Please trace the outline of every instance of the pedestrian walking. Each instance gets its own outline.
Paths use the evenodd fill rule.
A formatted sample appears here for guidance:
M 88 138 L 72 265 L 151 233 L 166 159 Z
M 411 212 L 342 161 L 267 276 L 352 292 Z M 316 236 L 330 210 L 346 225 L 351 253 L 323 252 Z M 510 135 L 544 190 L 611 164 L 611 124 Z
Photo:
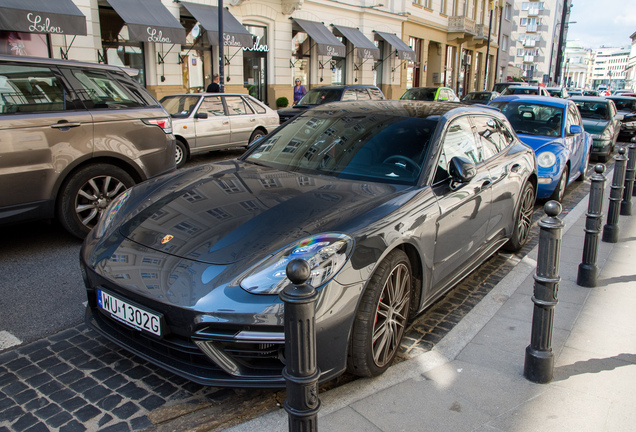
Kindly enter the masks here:
M 219 75 L 214 73 L 212 83 L 209 84 L 206 90 L 206 92 L 213 93 L 219 93 L 220 91 L 219 79 Z
M 294 100 L 293 104 L 296 105 L 300 100 L 307 92 L 306 88 L 302 85 L 301 80 L 300 78 L 296 78 L 295 82 L 294 91 Z

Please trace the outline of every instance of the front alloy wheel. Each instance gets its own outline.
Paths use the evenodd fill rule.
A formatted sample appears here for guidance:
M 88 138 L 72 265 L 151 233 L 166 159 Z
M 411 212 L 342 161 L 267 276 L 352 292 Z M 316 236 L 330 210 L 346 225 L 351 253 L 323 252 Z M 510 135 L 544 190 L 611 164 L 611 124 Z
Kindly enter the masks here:
M 365 291 L 359 307 L 353 329 L 348 363 L 348 367 L 351 372 L 361 376 L 376 376 L 382 374 L 391 364 L 397 353 L 408 322 L 413 281 L 409 259 L 402 250 L 393 250 L 378 267 L 371 279 Z
M 533 216 L 536 197 L 534 186 L 528 182 L 524 185 L 520 198 L 519 206 L 515 216 L 515 224 L 512 235 L 507 243 L 505 244 L 504 249 L 511 252 L 517 252 L 525 245 L 528 240 Z

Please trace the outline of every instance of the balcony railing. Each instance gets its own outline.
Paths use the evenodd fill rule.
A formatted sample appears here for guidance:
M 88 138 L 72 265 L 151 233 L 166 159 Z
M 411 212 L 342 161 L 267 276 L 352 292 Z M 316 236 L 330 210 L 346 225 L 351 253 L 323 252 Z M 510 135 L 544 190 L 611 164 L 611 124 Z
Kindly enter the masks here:
M 532 55 L 525 55 L 524 58 L 524 62 L 527 63 L 532 63 L 534 60 L 534 56 Z
M 475 21 L 464 16 L 453 16 L 449 18 L 449 27 L 448 31 L 452 33 L 459 32 L 475 34 Z
M 524 42 L 524 47 L 535 47 L 536 45 L 536 40 L 532 39 L 526 39 Z
M 537 8 L 530 8 L 528 11 L 528 16 L 538 16 L 539 14 L 539 9 Z
M 526 31 L 529 32 L 536 32 L 537 30 L 537 24 L 528 24 L 526 27 Z

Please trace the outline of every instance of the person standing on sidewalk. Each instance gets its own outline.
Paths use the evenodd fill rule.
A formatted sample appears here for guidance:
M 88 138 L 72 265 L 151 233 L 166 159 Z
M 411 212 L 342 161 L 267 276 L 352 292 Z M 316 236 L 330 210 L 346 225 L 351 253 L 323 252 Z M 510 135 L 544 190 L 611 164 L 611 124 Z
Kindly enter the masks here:
M 206 92 L 213 93 L 219 93 L 220 91 L 219 79 L 219 75 L 214 73 L 212 83 L 209 84 L 206 90 Z
M 305 87 L 301 84 L 301 80 L 300 78 L 296 78 L 295 82 L 294 91 L 294 100 L 293 105 L 297 105 L 300 100 L 307 92 Z

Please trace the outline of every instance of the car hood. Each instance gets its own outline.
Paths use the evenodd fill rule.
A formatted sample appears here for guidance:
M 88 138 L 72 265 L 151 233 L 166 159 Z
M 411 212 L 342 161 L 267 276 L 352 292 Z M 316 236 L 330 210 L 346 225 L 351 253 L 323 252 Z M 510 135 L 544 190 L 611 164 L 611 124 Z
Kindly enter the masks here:
M 607 126 L 609 122 L 606 120 L 584 119 L 582 119 L 585 131 L 591 134 L 601 134 Z
M 563 140 L 558 137 L 549 137 L 532 135 L 522 134 L 518 134 L 519 139 L 524 143 L 528 145 L 537 153 L 540 149 L 548 144 L 554 143 Z
M 134 242 L 164 253 L 209 264 L 228 265 L 258 254 L 265 256 L 309 235 L 330 231 L 348 231 L 369 223 L 369 217 L 375 220 L 396 209 L 389 202 L 408 187 L 377 183 L 368 183 L 282 171 L 237 161 L 227 161 L 208 165 L 196 175 L 184 175 L 145 195 L 146 207 L 134 213 L 120 225 L 120 233 Z

